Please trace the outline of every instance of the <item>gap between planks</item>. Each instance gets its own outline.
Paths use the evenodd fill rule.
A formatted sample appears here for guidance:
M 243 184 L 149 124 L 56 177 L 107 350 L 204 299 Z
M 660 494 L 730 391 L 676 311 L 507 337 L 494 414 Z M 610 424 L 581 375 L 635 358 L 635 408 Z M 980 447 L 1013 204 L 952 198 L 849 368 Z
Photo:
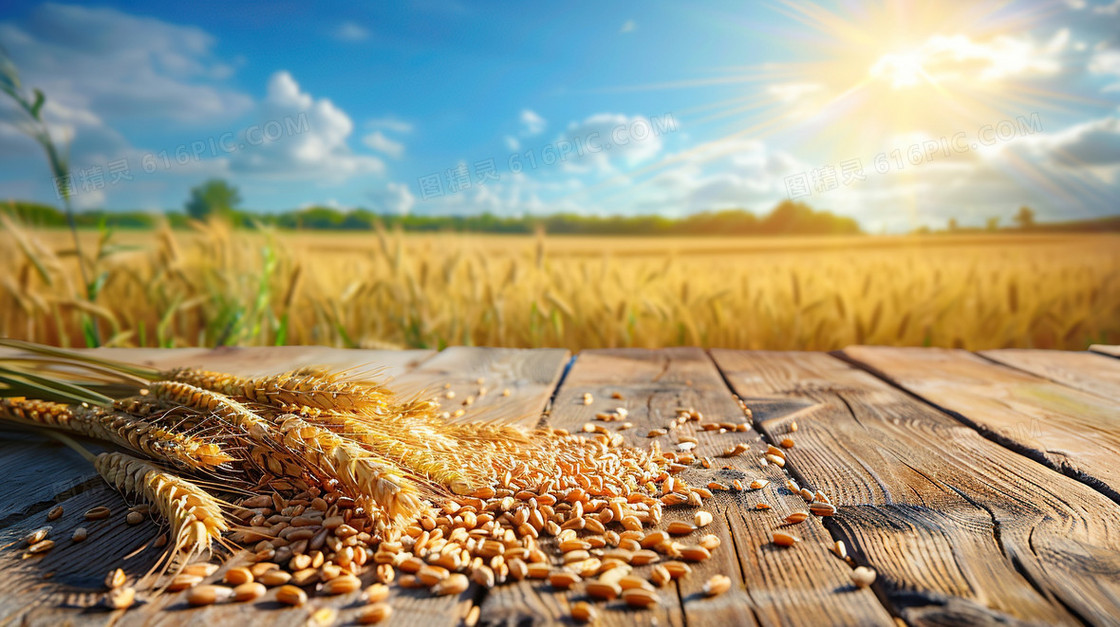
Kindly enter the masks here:
M 830 524 L 843 536 L 858 559 L 881 572 L 876 586 L 909 622 L 1000 621 L 1010 618 L 1106 624 L 1120 611 L 1120 559 L 1116 558 L 1120 534 L 1120 512 L 1101 494 L 987 439 L 946 414 L 853 366 L 825 354 L 722 351 L 711 352 L 732 385 L 754 409 L 765 432 L 788 426 L 791 401 L 810 404 L 797 418 L 801 427 L 787 467 L 810 482 L 826 486 L 841 510 Z

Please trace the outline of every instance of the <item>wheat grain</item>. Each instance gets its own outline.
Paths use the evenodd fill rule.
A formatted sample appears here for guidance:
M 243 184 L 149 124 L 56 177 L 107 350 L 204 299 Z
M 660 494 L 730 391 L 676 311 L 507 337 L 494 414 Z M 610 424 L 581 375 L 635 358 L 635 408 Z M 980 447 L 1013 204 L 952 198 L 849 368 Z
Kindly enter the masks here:
M 111 515 L 111 511 L 108 507 L 102 506 L 95 506 L 85 512 L 84 517 L 87 520 L 101 520 L 107 518 Z
M 865 588 L 871 585 L 876 580 L 876 572 L 872 569 L 864 566 L 860 566 L 851 571 L 850 576 L 853 583 L 860 588 Z
M 392 614 L 392 609 L 390 605 L 382 602 L 378 602 L 364 607 L 360 609 L 356 621 L 361 624 L 376 624 L 388 619 Z

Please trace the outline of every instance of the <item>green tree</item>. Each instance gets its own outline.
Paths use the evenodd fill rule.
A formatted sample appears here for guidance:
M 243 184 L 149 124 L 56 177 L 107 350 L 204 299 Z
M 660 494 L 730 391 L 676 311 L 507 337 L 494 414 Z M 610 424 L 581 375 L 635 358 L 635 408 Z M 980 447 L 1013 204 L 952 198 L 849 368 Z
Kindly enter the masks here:
M 948 230 L 951 232 L 955 232 L 959 230 L 959 226 L 958 221 L 954 218 L 950 218 L 948 221 Z
M 989 217 L 986 222 L 986 230 L 990 232 L 994 232 L 999 230 L 999 225 L 1000 217 Z
M 1035 212 L 1027 206 L 1021 206 L 1018 212 L 1013 219 L 1019 226 L 1022 230 L 1029 230 L 1035 226 Z
M 202 184 L 191 189 L 189 199 L 184 206 L 189 216 L 198 220 L 204 220 L 210 217 L 232 217 L 241 200 L 238 190 L 222 179 L 211 179 Z

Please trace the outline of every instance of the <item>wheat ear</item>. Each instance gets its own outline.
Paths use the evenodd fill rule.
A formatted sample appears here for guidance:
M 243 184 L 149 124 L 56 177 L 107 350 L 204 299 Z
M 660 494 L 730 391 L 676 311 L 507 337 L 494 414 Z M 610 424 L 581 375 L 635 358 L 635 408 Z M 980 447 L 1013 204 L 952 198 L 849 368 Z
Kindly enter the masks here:
M 202 441 L 197 438 L 161 428 L 144 419 L 122 412 L 92 407 L 20 398 L 0 399 L 0 417 L 23 424 L 63 429 L 73 433 L 112 443 L 132 451 L 188 468 L 209 470 L 233 459 L 215 443 Z
M 170 523 L 173 552 L 184 552 L 188 561 L 193 556 L 210 552 L 214 542 L 220 542 L 222 533 L 229 529 L 221 510 L 220 502 L 195 484 L 172 474 L 146 461 L 121 453 L 100 453 L 94 460 L 94 466 L 107 482 L 123 493 L 140 496 L 159 512 Z
M 177 381 L 162 381 L 151 384 L 150 391 L 153 396 L 208 411 L 238 427 L 259 445 L 275 449 L 276 444 L 282 444 L 305 470 L 320 473 L 337 480 L 357 497 L 366 497 L 389 513 L 390 517 L 415 515 L 422 508 L 415 485 L 405 479 L 388 463 L 363 449 L 355 443 L 329 431 L 306 422 L 294 415 L 280 416 L 274 424 L 224 394 Z
M 443 485 L 450 485 L 469 481 L 476 484 L 481 478 L 473 465 L 463 465 L 457 441 L 441 432 L 433 425 L 423 421 L 407 421 L 388 417 L 371 420 L 369 416 L 331 411 L 319 411 L 305 406 L 291 412 L 314 425 L 328 430 L 346 439 L 354 441 L 367 451 L 401 466 L 423 479 Z
M 331 374 L 324 370 L 308 368 L 278 375 L 250 378 L 194 369 L 177 369 L 165 374 L 167 379 L 185 383 L 229 396 L 281 409 L 287 406 L 305 406 L 325 410 L 383 413 L 390 399 L 389 392 L 377 384 L 369 382 L 349 382 L 341 375 Z
M 330 431 L 307 422 L 298 416 L 290 414 L 277 417 L 277 427 L 282 435 L 283 444 L 314 465 L 339 480 L 341 484 L 359 496 L 367 497 L 393 519 L 399 516 L 413 517 L 419 514 L 423 506 L 416 485 L 401 475 L 398 469 L 389 462 L 364 449 L 355 442 L 342 437 Z

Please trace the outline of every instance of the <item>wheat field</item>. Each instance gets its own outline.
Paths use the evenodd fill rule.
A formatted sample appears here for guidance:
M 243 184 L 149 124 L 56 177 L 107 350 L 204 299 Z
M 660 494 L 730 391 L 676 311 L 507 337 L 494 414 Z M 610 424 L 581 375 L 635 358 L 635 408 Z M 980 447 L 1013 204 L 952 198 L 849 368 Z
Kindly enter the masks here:
M 26 230 L 7 222 L 0 234 L 0 335 L 63 346 L 92 344 L 82 319 L 95 321 L 97 343 L 116 346 L 145 346 L 314 344 L 391 348 L 463 345 L 584 348 L 689 345 L 782 350 L 831 350 L 854 344 L 938 346 L 978 349 L 1009 347 L 1083 349 L 1092 343 L 1120 343 L 1120 237 L 1113 235 L 987 235 L 761 239 L 519 236 L 443 234 L 242 232 L 211 223 L 188 231 L 83 233 L 83 251 L 95 297 L 91 303 L 85 296 L 68 232 Z

